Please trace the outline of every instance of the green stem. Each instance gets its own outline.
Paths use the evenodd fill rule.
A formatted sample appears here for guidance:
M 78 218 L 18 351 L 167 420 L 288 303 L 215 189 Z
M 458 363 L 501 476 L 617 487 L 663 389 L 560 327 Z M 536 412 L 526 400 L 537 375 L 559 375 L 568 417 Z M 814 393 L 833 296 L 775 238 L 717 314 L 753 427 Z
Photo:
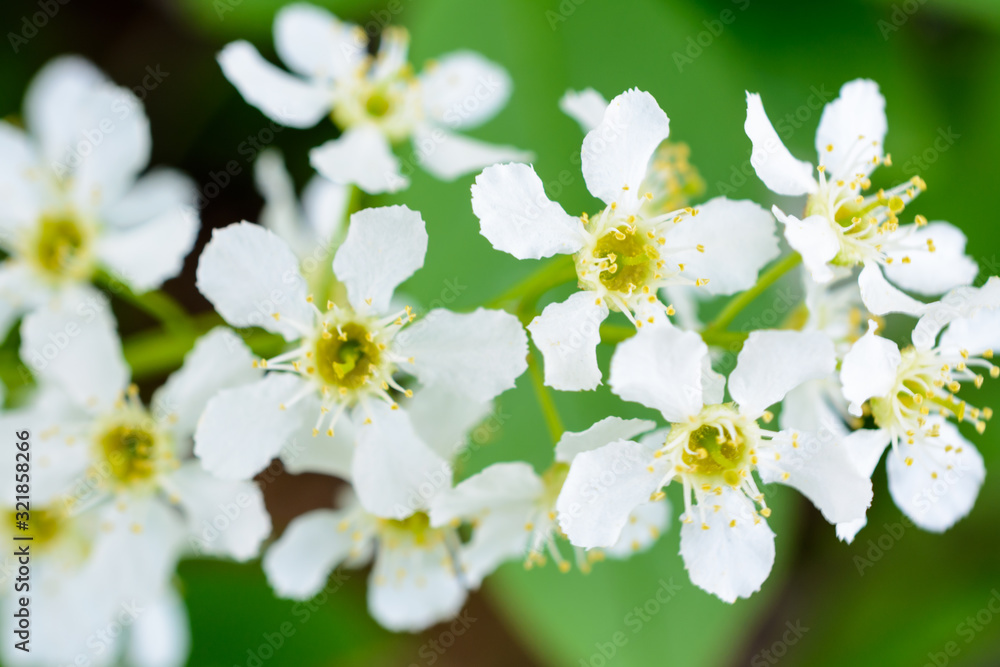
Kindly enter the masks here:
M 744 308 L 748 305 L 786 273 L 801 262 L 801 255 L 793 252 L 782 259 L 761 275 L 754 286 L 731 299 L 713 321 L 709 323 L 705 329 L 704 334 L 715 335 L 724 333 L 726 329 Z
M 94 279 L 96 284 L 110 294 L 119 298 L 156 319 L 166 330 L 190 332 L 194 330 L 194 325 L 190 317 L 183 307 L 171 296 L 160 290 L 151 291 L 141 294 L 137 294 L 126 284 L 116 279 L 101 270 L 96 274 Z
M 535 352 L 533 350 L 528 357 L 528 367 L 534 389 L 554 446 L 558 443 L 564 431 L 563 425 L 549 388 L 544 385 L 544 377 Z
M 487 303 L 486 308 L 498 308 L 507 305 L 514 300 L 524 302 L 530 300 L 535 302 L 547 291 L 561 284 L 577 278 L 572 256 L 560 256 L 545 264 L 536 271 Z

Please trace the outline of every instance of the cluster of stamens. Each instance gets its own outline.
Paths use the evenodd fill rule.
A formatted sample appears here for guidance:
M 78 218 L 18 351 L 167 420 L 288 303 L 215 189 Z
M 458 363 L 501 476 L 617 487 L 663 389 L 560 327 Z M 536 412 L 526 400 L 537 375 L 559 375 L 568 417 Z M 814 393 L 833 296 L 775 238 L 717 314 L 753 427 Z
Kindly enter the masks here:
M 93 259 L 91 249 L 94 233 L 91 227 L 70 214 L 61 213 L 43 215 L 36 225 L 17 243 L 17 254 L 25 258 L 37 271 L 50 280 L 73 279 L 85 279 L 93 269 Z
M 99 421 L 93 435 L 93 442 L 97 452 L 96 460 L 100 461 L 98 473 L 106 471 L 115 485 L 129 487 L 153 483 L 156 477 L 177 467 L 179 463 L 174 454 L 172 439 L 142 404 L 135 385 L 131 385 L 115 402 L 114 411 Z

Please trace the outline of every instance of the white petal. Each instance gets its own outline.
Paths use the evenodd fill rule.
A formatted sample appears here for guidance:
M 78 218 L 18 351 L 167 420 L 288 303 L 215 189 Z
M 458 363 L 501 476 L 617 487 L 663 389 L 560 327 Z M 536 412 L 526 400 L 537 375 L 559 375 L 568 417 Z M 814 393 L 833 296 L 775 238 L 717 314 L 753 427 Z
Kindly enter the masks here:
M 682 523 L 680 552 L 693 583 L 726 602 L 732 603 L 738 598 L 745 598 L 758 591 L 772 569 L 775 554 L 774 535 L 766 521 L 755 515 L 753 503 L 741 492 L 723 485 L 721 495 L 706 502 L 714 504 L 694 511 L 693 521 Z
M 280 452 L 285 441 L 307 417 L 295 406 L 282 411 L 281 406 L 296 394 L 302 386 L 302 380 L 295 375 L 284 373 L 270 373 L 263 380 L 218 392 L 207 404 L 194 436 L 195 444 L 194 451 L 208 471 L 224 479 L 247 479 L 261 470 Z
M 76 56 L 62 56 L 49 61 L 34 77 L 25 95 L 25 121 L 32 134 L 39 139 L 47 162 L 61 161 L 76 138 L 78 115 L 86 100 L 96 88 L 108 83 L 106 76 L 86 59 Z
M 418 147 L 417 158 L 421 166 L 430 173 L 440 179 L 451 181 L 463 175 L 495 164 L 513 162 L 528 162 L 534 158 L 534 154 L 511 146 L 488 143 L 480 140 L 449 132 L 439 127 L 419 126 L 414 135 L 414 144 Z
M 884 139 L 887 132 L 887 121 L 885 111 L 885 101 L 875 81 L 858 79 L 844 84 L 840 91 L 839 97 L 825 106 L 818 126 L 815 143 L 820 163 L 824 165 L 835 178 L 851 179 L 858 173 L 870 173 L 876 164 L 873 159 L 884 155 Z
M 640 505 L 649 501 L 652 494 L 660 488 L 668 471 L 653 456 L 653 450 L 639 443 L 619 440 L 590 451 L 582 452 L 575 457 L 556 503 L 559 525 L 574 545 L 587 548 L 612 546 L 618 541 L 631 513 Z
M 736 367 L 730 376 L 729 383 L 730 394 L 743 414 L 757 418 L 770 406 L 781 401 L 789 391 L 808 380 L 822 378 L 833 372 L 836 362 L 834 345 L 827 335 L 817 332 L 779 331 L 754 331 L 749 336 L 738 357 Z
M 331 140 L 310 151 L 310 164 L 322 175 L 336 184 L 345 185 L 356 185 L 365 192 L 371 194 L 391 193 L 407 188 L 410 180 L 400 172 L 400 160 L 394 154 L 387 139 L 375 128 L 364 125 L 348 129 L 338 139 Z
M 606 303 L 595 299 L 593 291 L 581 291 L 573 294 L 563 302 L 549 304 L 527 327 L 536 346 L 541 351 L 544 358 L 545 385 L 564 391 L 593 390 L 601 383 L 601 373 L 597 362 L 596 349 L 600 341 L 600 326 L 609 313 Z
M 385 81 L 396 77 L 405 78 L 400 74 L 408 62 L 409 34 L 405 29 L 389 26 L 388 28 L 381 31 L 379 43 L 370 74 L 371 79 L 375 81 Z
M 782 142 L 766 114 L 759 94 L 747 92 L 747 113 L 744 129 L 752 144 L 751 163 L 759 177 L 770 190 L 778 194 L 792 196 L 808 194 L 817 191 L 818 185 L 812 174 L 813 166 L 807 162 L 795 159 Z
M 428 240 L 425 224 L 419 213 L 404 206 L 390 206 L 360 210 L 352 215 L 346 238 L 336 253 L 333 263 L 333 270 L 339 280 L 346 285 L 350 302 L 357 312 L 386 313 L 395 288 L 423 266 Z
M 114 320 L 107 300 L 101 293 L 89 288 L 72 288 L 63 291 L 53 302 L 25 317 L 22 324 L 20 354 L 32 371 L 43 380 L 55 382 L 70 395 L 77 404 L 92 410 L 104 410 L 110 407 L 127 385 L 130 374 L 124 359 Z
M 350 201 L 351 190 L 347 186 L 336 184 L 317 174 L 306 185 L 301 196 L 305 219 L 319 244 L 325 248 L 330 246 L 339 236 L 347 221 L 347 211 Z
M 455 519 L 468 519 L 504 511 L 516 506 L 520 508 L 529 507 L 541 501 L 545 489 L 541 479 L 530 465 L 520 462 L 495 463 L 435 497 L 430 504 L 430 519 L 433 526 L 443 526 Z
M 338 420 L 332 437 L 323 432 L 313 435 L 315 418 L 302 420 L 293 434 L 287 438 L 280 453 L 280 457 L 286 471 L 293 474 L 310 472 L 334 476 L 350 481 L 357 433 L 353 421 L 346 413 Z M 305 414 L 318 415 L 321 410 L 321 398 L 317 395 L 303 398 L 301 411 Z
M 240 222 L 213 231 L 212 237 L 201 253 L 196 273 L 198 289 L 230 324 L 236 327 L 258 326 L 284 336 L 286 340 L 295 340 L 302 336 L 300 329 L 280 320 L 283 316 L 304 326 L 313 323 L 314 313 L 306 299 L 307 284 L 299 272 L 299 261 L 287 244 L 270 231 L 247 222 Z
M 700 278 L 710 280 L 703 288 L 712 295 L 726 295 L 747 289 L 756 283 L 759 271 L 780 253 L 774 219 L 769 211 L 750 201 L 735 201 L 720 196 L 698 207 L 698 216 L 688 218 L 669 228 L 666 234 L 666 250 L 672 263 L 685 265 L 685 274 L 696 279 Z M 677 252 L 671 248 L 684 248 Z
M 477 522 L 470 540 L 460 546 L 459 553 L 463 578 L 469 588 L 478 588 L 485 577 L 492 573 L 498 566 L 508 560 L 525 557 L 528 552 L 533 533 L 527 529 L 528 521 L 537 513 L 525 503 L 506 506 L 496 511 L 485 514 Z
M 838 539 L 848 544 L 851 544 L 859 531 L 867 525 L 867 518 L 854 521 L 839 523 L 835 526 L 835 531 Z
M 396 353 L 413 360 L 400 364 L 403 368 L 414 375 L 425 385 L 442 384 L 458 392 L 465 393 L 474 400 L 485 402 L 514 386 L 515 381 L 527 368 L 527 336 L 516 317 L 503 311 L 479 308 L 472 312 L 460 314 L 443 309 L 432 310 L 425 317 L 401 331 L 393 340 Z
M 630 440 L 642 433 L 652 430 L 656 426 L 655 422 L 641 419 L 624 419 L 612 415 L 597 422 L 587 429 L 581 432 L 564 432 L 556 446 L 556 461 L 569 463 L 580 453 L 596 449 L 616 440 Z
M 1000 350 L 1000 308 L 989 310 L 979 310 L 970 317 L 957 319 L 950 324 L 942 336 L 938 348 L 944 354 L 960 354 L 964 350 L 968 355 L 978 356 L 989 350 Z
M 206 404 L 218 391 L 252 382 L 260 378 L 263 371 L 253 368 L 253 356 L 251 351 L 235 333 L 224 327 L 217 327 L 197 340 L 193 349 L 188 352 L 180 369 L 173 373 L 153 395 L 151 410 L 155 420 L 165 422 L 176 435 L 186 437 L 193 433 L 199 417 Z
M 584 245 L 582 221 L 566 213 L 561 206 L 549 200 L 545 194 L 542 182 L 531 166 L 523 164 L 502 164 L 489 167 L 476 177 L 476 182 L 472 187 L 472 208 L 480 223 L 481 234 L 497 249 L 508 253 L 519 259 L 537 259 L 558 254 L 572 254 Z
M 875 263 L 868 263 L 861 272 L 859 278 L 859 283 L 862 299 L 866 307 L 872 314 L 881 316 L 890 313 L 904 313 L 909 315 L 918 316 L 927 310 L 927 305 L 915 300 L 893 286 L 885 279 L 879 266 Z
M 814 281 L 821 283 L 831 282 L 834 275 L 829 263 L 836 257 L 840 250 L 840 241 L 836 231 L 832 229 L 827 218 L 821 215 L 813 215 L 802 220 L 790 215 L 786 215 L 775 206 L 771 210 L 784 226 L 784 235 L 790 246 L 802 256 L 804 264 Z
M 920 528 L 934 532 L 944 532 L 972 510 L 985 476 L 984 462 L 978 450 L 960 434 L 952 424 L 942 421 L 938 438 L 917 438 L 914 445 L 900 444 L 897 451 L 890 451 L 887 461 L 889 489 L 896 504 Z M 912 459 L 912 464 L 907 466 L 906 459 Z M 946 451 L 948 444 L 952 448 Z
M 764 483 L 781 483 L 791 486 L 807 497 L 821 512 L 828 522 L 835 524 L 864 518 L 872 499 L 872 486 L 869 476 L 863 475 L 854 465 L 845 446 L 832 433 L 797 433 L 793 431 L 782 431 L 760 446 L 758 471 Z
M 562 111 L 578 122 L 584 134 L 588 132 L 599 125 L 603 119 L 609 102 L 598 92 L 591 87 L 580 91 L 569 90 L 560 98 L 559 107 Z
M 457 51 L 442 56 L 426 67 L 420 78 L 424 102 L 424 112 L 435 122 L 453 129 L 471 128 L 480 125 L 494 116 L 504 107 L 510 97 L 512 85 L 509 75 L 501 66 L 472 51 Z
M 435 495 L 450 487 L 452 476 L 451 467 L 418 437 L 404 409 L 391 410 L 389 406 L 380 402 L 371 406 L 371 423 L 359 425 L 357 443 L 352 468 L 352 481 L 359 500 L 368 512 L 381 517 L 402 519 L 425 507 Z
M 126 228 L 151 221 L 169 212 L 194 208 L 197 204 L 198 193 L 194 182 L 186 175 L 176 170 L 164 168 L 154 168 L 137 180 L 131 188 L 102 212 L 102 222 L 106 222 L 111 228 Z
M 189 618 L 182 599 L 172 587 L 168 587 L 155 603 L 146 606 L 130 628 L 125 658 L 128 664 L 137 667 L 182 667 L 188 660 L 191 642 Z M 90 644 L 91 648 L 101 644 Z
M 935 341 L 940 330 L 956 319 L 971 317 L 981 309 L 993 309 L 1000 308 L 1000 278 L 993 276 L 981 287 L 958 287 L 947 294 L 939 301 L 928 305 L 928 311 L 917 324 L 912 334 L 913 343 L 920 349 L 928 349 L 934 346 Z
M 725 376 L 713 370 L 711 353 L 702 358 L 702 382 L 703 404 L 710 405 L 724 402 L 726 382 Z
M 462 450 L 470 440 L 470 431 L 490 415 L 493 407 L 490 402 L 476 401 L 463 392 L 454 390 L 442 385 L 431 385 L 418 388 L 411 399 L 405 402 L 405 408 L 417 433 L 429 447 L 446 460 L 450 460 Z
M 291 69 L 303 76 L 312 79 L 335 79 L 351 74 L 353 69 L 359 66 L 367 54 L 366 49 L 368 40 L 363 30 L 356 26 L 342 22 L 323 8 L 303 3 L 296 3 L 282 8 L 277 12 L 274 22 L 274 38 L 275 48 L 282 61 Z
M 873 474 L 882 455 L 890 441 L 890 436 L 887 431 L 880 429 L 858 429 L 842 439 L 848 455 L 856 469 L 862 474 L 870 478 Z
M 903 288 L 922 295 L 937 295 L 959 286 L 970 285 L 978 273 L 979 267 L 973 259 L 965 254 L 966 238 L 963 232 L 955 226 L 945 222 L 932 222 L 909 235 L 897 246 L 886 252 L 894 261 L 884 267 L 887 278 Z M 935 251 L 928 251 L 928 242 L 932 243 Z M 905 263 L 901 260 L 907 256 L 910 261 Z
M 213 476 L 203 469 L 198 461 L 191 460 L 185 463 L 169 477 L 168 486 L 178 497 L 178 501 L 184 509 L 192 536 L 190 546 L 196 555 L 226 556 L 241 562 L 257 557 L 263 542 L 271 533 L 271 521 L 260 489 L 253 481 L 223 480 Z
M 333 99 L 332 92 L 320 82 L 303 80 L 278 68 L 264 59 L 253 45 L 243 40 L 229 43 L 217 56 L 226 78 L 233 84 L 248 103 L 256 107 L 270 118 L 286 126 L 300 128 L 311 128 L 330 111 Z
M 614 201 L 629 210 L 641 197 L 640 186 L 645 177 L 651 157 L 658 146 L 669 134 L 669 120 L 652 95 L 637 89 L 631 89 L 615 97 L 608 105 L 601 123 L 587 134 L 582 145 L 582 172 L 589 191 L 610 206 Z
M 886 396 L 896 384 L 897 370 L 901 362 L 901 354 L 896 343 L 876 335 L 877 323 L 873 320 L 869 320 L 868 332 L 857 341 L 846 354 L 841 365 L 840 377 L 844 396 L 850 403 L 849 412 L 856 416 L 862 416 L 861 406 L 868 398 Z
M 144 292 L 160 286 L 164 281 L 177 275 L 182 269 L 184 260 L 196 241 L 200 224 L 198 213 L 195 208 L 175 208 L 141 224 L 137 224 L 125 230 L 108 233 L 99 238 L 95 251 L 99 261 L 110 269 L 115 278 L 127 283 L 137 292 Z
M 447 548 L 441 541 L 428 547 L 409 545 L 393 549 L 383 542 L 377 556 L 368 586 L 368 602 L 370 614 L 382 625 L 395 632 L 416 632 L 454 616 L 460 611 L 467 594 L 454 572 Z
M 708 353 L 707 346 L 698 334 L 681 330 L 669 325 L 643 327 L 634 337 L 619 344 L 612 358 L 609 381 L 612 391 L 623 399 L 636 402 L 660 411 L 668 422 L 683 422 L 690 416 L 698 414 L 703 406 L 703 391 L 702 387 L 703 359 Z
M 255 184 L 264 201 L 259 217 L 259 223 L 267 229 L 273 232 L 286 242 L 297 256 L 304 257 L 313 250 L 314 239 L 310 238 L 304 226 L 304 216 L 296 196 L 294 183 L 287 169 L 281 152 L 275 148 L 268 148 L 260 152 L 254 164 L 254 178 Z
M 649 548 L 666 529 L 669 523 L 671 506 L 667 499 L 641 504 L 632 511 L 617 543 L 603 549 L 604 553 L 611 558 L 624 559 Z
M 825 378 L 805 382 L 787 393 L 782 403 L 780 423 L 782 429 L 794 429 L 799 431 L 814 432 L 825 431 L 840 437 L 846 436 L 848 432 L 845 421 L 848 417 L 847 402 L 844 398 L 838 376 L 834 372 Z
M 38 281 L 35 273 L 25 263 L 8 259 L 0 263 L 0 339 L 5 339 L 14 323 L 25 313 L 44 303 L 50 296 L 50 291 L 48 287 Z
M 346 559 L 354 545 L 354 530 L 344 530 L 341 524 L 347 517 L 348 513 L 321 508 L 299 516 L 292 521 L 281 536 L 266 552 L 262 565 L 269 583 L 279 597 L 303 600 L 311 598 L 322 590 L 331 572 Z
M 34 145 L 24 131 L 4 121 L 0 121 L 0 201 L 5 202 L 0 212 L 0 245 L 8 249 L 15 233 L 35 223 L 41 214 L 41 208 L 45 197 L 44 184 L 41 179 L 32 177 L 40 168 Z

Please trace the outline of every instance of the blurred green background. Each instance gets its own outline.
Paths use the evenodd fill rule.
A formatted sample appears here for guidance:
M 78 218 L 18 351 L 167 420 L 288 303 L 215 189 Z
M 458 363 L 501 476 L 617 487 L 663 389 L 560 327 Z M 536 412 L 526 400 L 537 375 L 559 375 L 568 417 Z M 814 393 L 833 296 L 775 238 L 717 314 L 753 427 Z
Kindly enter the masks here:
M 877 79 L 888 101 L 888 148 L 895 161 L 875 185 L 899 182 L 919 172 L 930 186 L 912 211 L 960 225 L 984 277 L 1000 272 L 993 178 L 1000 147 L 1000 3 L 996 0 L 845 0 L 836 3 L 699 0 L 579 0 L 472 2 L 468 0 L 321 1 L 343 18 L 378 29 L 388 21 L 410 28 L 414 64 L 457 48 L 474 48 L 508 68 L 516 85 L 510 105 L 474 135 L 531 149 L 550 194 L 572 213 L 596 210 L 579 174 L 580 129 L 556 108 L 565 89 L 593 86 L 609 98 L 633 85 L 652 93 L 671 118 L 672 139 L 687 142 L 712 195 L 776 202 L 749 171 L 749 142 L 743 134 L 744 90 L 759 91 L 786 144 L 801 158 L 811 158 L 820 97 L 833 98 L 843 81 L 862 76 Z M 426 665 L 679 665 L 1000 665 L 1000 621 L 987 606 L 1000 593 L 1000 489 L 991 474 L 972 514 L 944 535 L 930 535 L 906 524 L 889 497 L 881 467 L 869 523 L 851 546 L 840 544 L 818 513 L 793 493 L 772 487 L 778 562 L 760 594 L 729 606 L 691 586 L 680 562 L 676 523 L 651 551 L 624 562 L 604 562 L 588 575 L 507 565 L 470 599 L 465 625 L 435 627 L 418 636 L 391 636 L 368 618 L 364 601 L 366 572 L 355 572 L 312 603 L 274 600 L 257 566 L 190 560 L 179 570 L 193 629 L 192 666 Z M 0 62 L 0 115 L 18 115 L 24 88 L 36 70 L 55 54 L 74 52 L 88 56 L 122 85 L 138 86 L 152 67 L 163 79 L 144 96 L 154 135 L 154 164 L 178 165 L 204 186 L 219 181 L 227 163 L 235 159 L 241 169 L 203 209 L 202 247 L 210 228 L 257 216 L 261 202 L 252 185 L 253 137 L 281 148 L 300 186 L 310 177 L 306 151 L 332 135 L 333 126 L 260 134 L 270 121 L 243 102 L 214 62 L 214 55 L 229 39 L 249 38 L 272 60 L 271 22 L 281 0 L 71 0 L 15 50 L 5 44 Z M 365 203 L 403 203 L 424 213 L 431 239 L 426 265 L 404 288 L 426 305 L 452 282 L 462 286 L 458 308 L 480 304 L 535 268 L 489 248 L 468 205 L 471 176 L 443 184 L 418 171 L 409 191 Z M 491 427 L 477 432 L 467 475 L 494 461 L 523 458 L 544 467 L 552 451 L 527 375 L 517 389 L 500 397 Z M 332 482 L 321 477 L 278 474 L 264 485 L 278 528 L 306 508 L 332 504 Z M 609 414 L 640 414 L 602 388 L 596 392 L 555 397 L 568 429 L 578 430 Z M 4 34 L 30 35 L 25 23 L 45 2 L 25 1 L 0 6 Z M 197 312 L 209 307 L 193 288 L 194 252 L 181 275 L 165 287 Z M 996 433 L 967 434 L 981 449 L 991 472 L 1000 464 Z M 123 306 L 118 314 L 124 336 L 151 324 Z M 988 383 L 971 401 L 1000 407 L 998 384 Z M 294 631 L 275 652 L 257 650 L 287 623 Z M 601 346 L 604 369 L 611 350 Z

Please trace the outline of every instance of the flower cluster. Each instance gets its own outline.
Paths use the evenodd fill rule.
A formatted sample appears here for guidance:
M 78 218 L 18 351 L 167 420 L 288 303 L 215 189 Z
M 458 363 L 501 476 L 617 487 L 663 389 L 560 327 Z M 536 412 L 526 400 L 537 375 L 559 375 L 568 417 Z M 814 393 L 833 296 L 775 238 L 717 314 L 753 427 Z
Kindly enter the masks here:
M 983 432 L 993 412 L 965 395 L 1000 373 L 992 358 L 1000 342 L 1000 278 L 973 285 L 978 271 L 956 226 L 903 213 L 927 186 L 918 176 L 896 187 L 871 189 L 876 167 L 891 167 L 884 100 L 874 81 L 849 81 L 823 112 L 816 135 L 817 165 L 797 160 L 781 142 L 757 94 L 748 94 L 745 127 L 757 176 L 774 194 L 800 198 L 801 215 L 723 197 L 700 201 L 704 187 L 685 144 L 669 140 L 669 117 L 650 93 L 631 88 L 609 101 L 593 90 L 567 92 L 559 106 L 584 129 L 580 170 L 595 205 L 576 216 L 548 198 L 526 152 L 457 135 L 501 111 L 512 85 L 502 68 L 469 51 L 445 55 L 415 74 L 402 29 L 386 29 L 373 52 L 363 31 L 314 6 L 298 4 L 281 9 L 275 21 L 274 46 L 291 73 L 267 63 L 247 41 L 230 44 L 218 55 L 222 71 L 246 100 L 276 122 L 305 129 L 329 116 L 336 137 L 309 152 L 316 174 L 300 196 L 276 149 L 259 155 L 255 178 L 266 203 L 257 225 L 243 220 L 215 230 L 197 258 L 196 286 L 218 315 L 194 319 L 156 287 L 178 273 L 199 232 L 192 183 L 177 171 L 146 168 L 150 150 L 149 125 L 140 102 L 80 58 L 60 58 L 41 70 L 25 95 L 25 128 L 0 121 L 0 331 L 18 328 L 23 383 L 8 398 L 0 419 L 7 433 L 28 430 L 33 444 L 30 522 L 36 559 L 37 646 L 33 664 L 64 664 L 87 652 L 88 638 L 132 605 L 145 609 L 93 664 L 173 665 L 187 658 L 188 626 L 172 576 L 181 557 L 256 558 L 278 597 L 308 599 L 321 591 L 334 568 L 371 566 L 367 601 L 373 618 L 392 631 L 417 631 L 458 614 L 468 594 L 507 560 L 586 572 L 602 558 L 624 559 L 655 544 L 678 516 L 680 553 L 693 583 L 728 603 L 752 595 L 765 583 L 776 557 L 767 493 L 772 483 L 794 487 L 848 543 L 863 529 L 873 497 L 871 477 L 885 450 L 890 495 L 917 526 L 942 532 L 971 511 L 986 474 L 981 456 L 959 427 Z M 397 288 L 423 267 L 430 239 L 422 215 L 404 205 L 361 207 L 367 196 L 406 189 L 408 162 L 394 153 L 412 140 L 414 161 L 443 180 L 476 171 L 469 220 L 493 247 L 520 260 L 548 259 L 536 275 L 485 306 L 427 311 Z M 472 431 L 528 368 L 539 399 L 554 449 L 546 469 L 507 459 L 459 479 L 456 472 Z M 257 475 L 277 459 L 288 473 L 316 472 L 342 480 L 330 505 L 297 516 L 275 539 Z M 607 415 L 580 431 L 564 431 L 548 391 L 598 391 L 605 379 L 613 395 L 649 410 L 647 420 Z M 730 330 L 742 309 L 801 262 L 801 302 L 775 330 Z M 161 328 L 133 345 L 120 341 L 109 297 L 126 300 L 159 320 Z M 135 381 L 180 366 L 144 403 Z M 878 333 L 887 316 L 911 334 L 906 347 Z M 576 290 L 541 307 L 544 297 L 567 282 Z M 614 348 L 606 372 L 599 361 L 600 345 Z M 14 501 L 12 469 L 0 502 Z M 25 662 L 6 642 L 4 660 Z

